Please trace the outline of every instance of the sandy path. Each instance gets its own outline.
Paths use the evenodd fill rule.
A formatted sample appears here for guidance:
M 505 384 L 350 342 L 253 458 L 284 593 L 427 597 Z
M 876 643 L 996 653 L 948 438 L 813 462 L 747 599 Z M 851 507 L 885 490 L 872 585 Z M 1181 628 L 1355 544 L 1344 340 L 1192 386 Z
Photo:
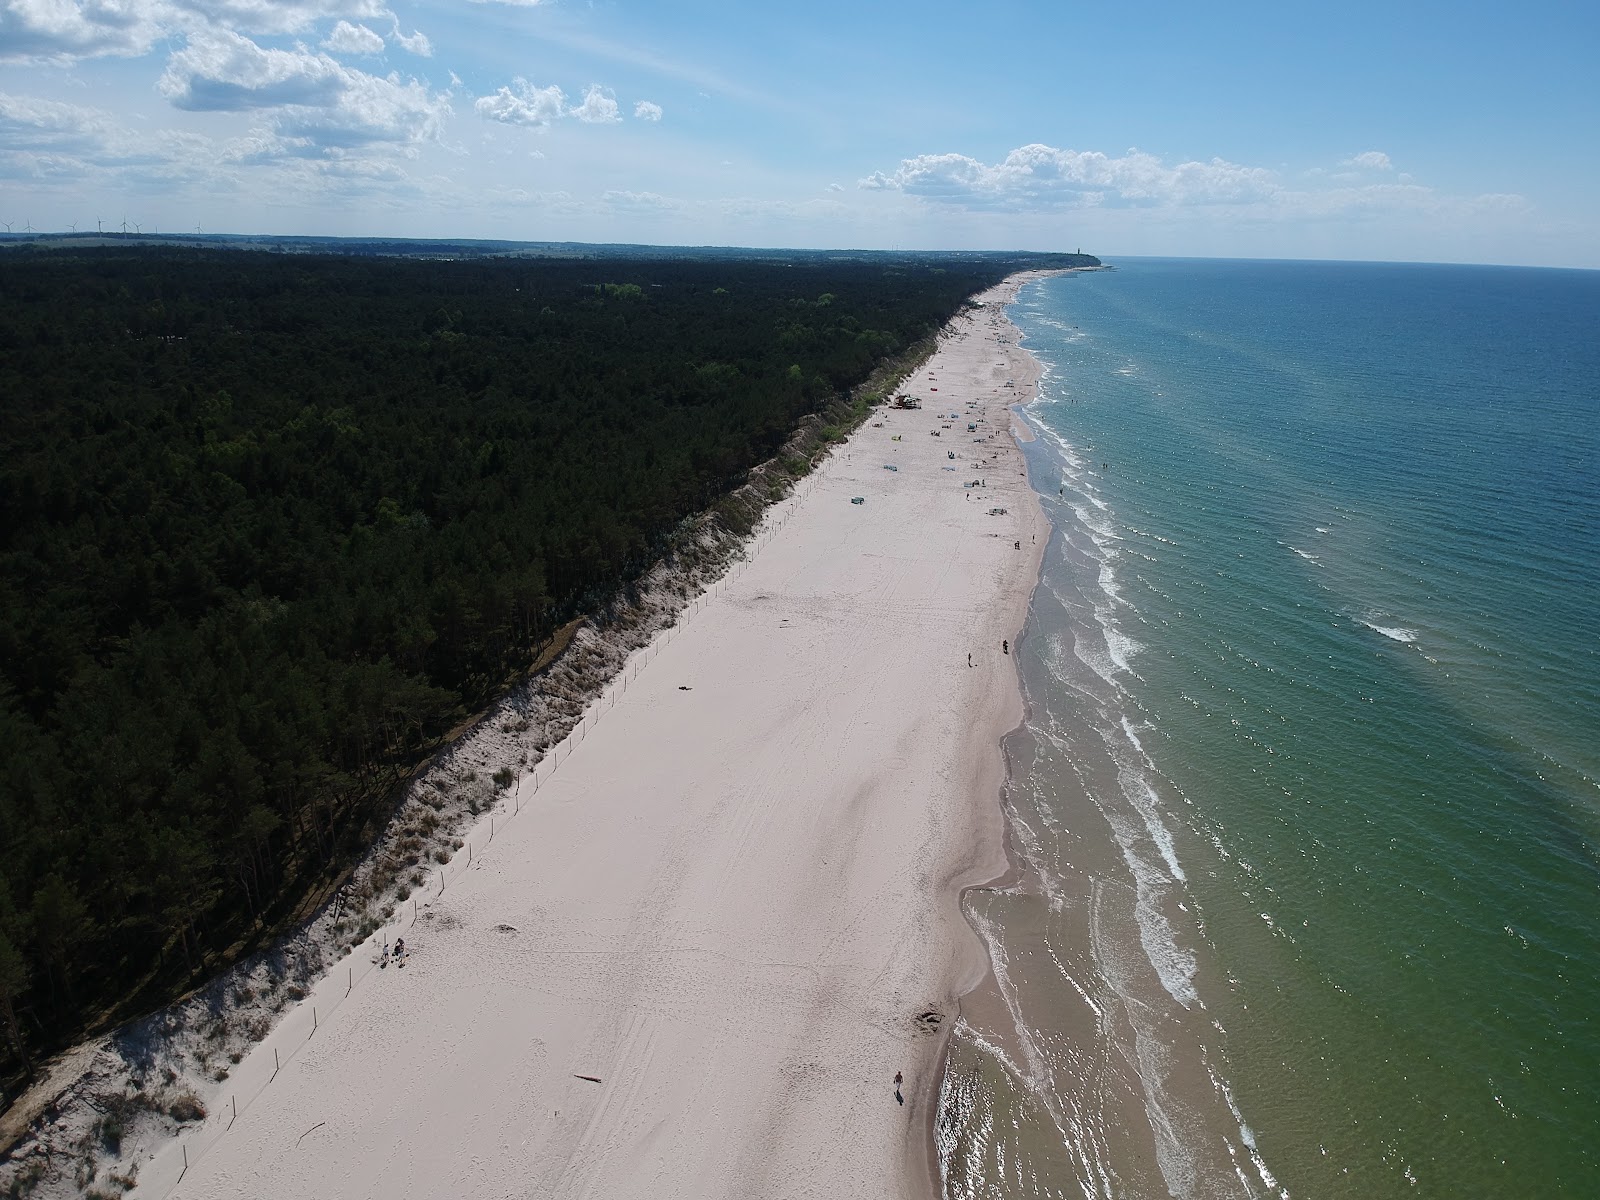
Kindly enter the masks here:
M 957 889 L 1002 871 L 999 738 L 1022 713 L 1014 673 L 1000 646 L 1021 628 L 1045 527 L 1010 438 L 1008 406 L 1028 399 L 1032 367 L 994 305 L 956 323 L 937 356 L 907 387 L 927 405 L 861 429 L 773 520 L 773 533 L 654 653 L 534 795 L 525 781 L 516 819 L 500 814 L 495 837 L 404 934 L 413 954 L 405 969 L 371 973 L 328 1015 L 347 984 L 342 966 L 305 1003 L 324 995 L 322 1024 L 223 1135 L 229 1087 L 273 1069 L 270 1042 L 256 1049 L 212 1099 L 214 1119 L 190 1140 L 192 1163 L 174 1197 L 651 1197 L 916 1197 L 930 1190 L 926 1131 L 941 1034 L 987 963 L 958 911 Z M 162 1195 L 181 1165 L 170 1148 L 147 1165 L 138 1196 Z M 978 435 L 966 432 L 969 399 L 983 402 Z M 904 1106 L 895 1101 L 894 1073 L 905 1073 Z

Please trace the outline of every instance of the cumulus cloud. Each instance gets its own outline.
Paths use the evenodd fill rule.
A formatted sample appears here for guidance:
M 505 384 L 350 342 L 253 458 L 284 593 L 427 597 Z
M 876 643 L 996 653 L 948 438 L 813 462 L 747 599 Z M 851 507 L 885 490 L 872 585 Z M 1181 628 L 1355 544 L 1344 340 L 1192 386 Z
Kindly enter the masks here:
M 45 180 L 74 178 L 86 174 L 92 163 L 125 150 L 122 146 L 112 151 L 122 132 L 111 115 L 101 110 L 36 98 L 0 93 L 0 178 Z
M 280 35 L 306 32 L 320 21 L 338 18 L 353 21 L 380 19 L 390 14 L 382 0 L 0 0 L 0 60 L 64 63 L 100 56 L 140 56 L 172 34 L 224 28 L 251 34 Z
M 285 147 L 311 154 L 380 143 L 408 146 L 437 137 L 449 107 L 448 99 L 415 80 L 403 80 L 395 72 L 383 78 L 343 65 L 328 55 L 297 46 L 294 50 L 269 49 L 235 33 L 219 31 L 191 35 L 184 49 L 172 55 L 156 89 L 176 107 L 191 111 L 270 111 L 274 130 L 286 140 Z
M 509 124 L 538 127 L 549 126 L 568 112 L 565 95 L 560 87 L 553 85 L 537 89 L 525 79 L 518 76 L 510 86 L 502 86 L 492 95 L 479 98 L 474 105 L 475 110 L 485 118 Z
M 860 188 L 903 192 L 930 200 L 977 208 L 1018 209 L 1045 206 L 1078 206 L 1102 204 L 1224 203 L 1265 197 L 1277 189 L 1274 173 L 1240 165 L 1217 159 L 1166 166 L 1158 157 L 1134 150 L 1115 158 L 1096 151 L 1082 152 L 1032 144 L 1011 151 L 1001 162 L 991 165 L 961 154 L 924 155 L 905 160 L 892 172 L 877 172 L 859 181 Z
M 205 177 L 215 180 L 223 170 L 217 146 L 208 137 L 172 130 L 132 130 L 114 115 L 103 110 L 31 97 L 0 94 L 0 178 L 60 185 L 168 190 L 175 183 Z
M 236 33 L 217 31 L 191 37 L 184 48 L 171 57 L 156 89 L 177 108 L 192 111 L 239 111 L 292 105 L 321 107 L 337 102 L 348 70 L 328 55 L 302 50 L 267 49 Z
M 618 103 L 609 91 L 596 85 L 592 85 L 587 90 L 582 104 L 571 110 L 571 116 L 585 123 L 614 123 L 621 120 Z
M 402 34 L 397 18 L 393 27 L 391 38 L 409 53 L 421 57 L 432 57 L 433 51 L 430 40 L 421 32 L 417 31 L 410 35 Z
M 1390 171 L 1394 168 L 1390 158 L 1386 153 L 1376 150 L 1371 150 L 1354 155 L 1348 159 L 1342 161 L 1340 165 L 1372 170 Z
M 663 109 L 659 104 L 646 100 L 641 100 L 635 104 L 634 113 L 635 118 L 649 121 L 658 122 L 663 118 Z
M 135 55 L 144 53 L 162 33 L 156 4 L 131 3 L 112 12 L 82 0 L 6 0 L 0 4 L 0 59 L 8 61 L 38 60 L 64 62 L 78 58 L 105 55 Z
M 337 54 L 360 56 L 380 56 L 385 50 L 385 42 L 381 35 L 362 25 L 355 25 L 341 19 L 321 45 Z
M 1216 159 L 1167 164 L 1157 157 L 1133 149 L 1118 157 L 1033 144 L 1011 151 L 1001 162 L 991 164 L 960 154 L 924 155 L 902 161 L 893 171 L 878 171 L 857 182 L 860 189 L 903 193 L 929 204 L 979 211 L 1039 212 L 1067 208 L 1188 208 L 1227 206 L 1255 220 L 1359 218 L 1371 215 L 1405 213 L 1443 218 L 1526 207 L 1525 198 L 1513 195 L 1452 196 L 1412 181 L 1408 175 L 1378 181 L 1359 172 L 1332 173 L 1320 168 L 1306 172 L 1301 186 L 1290 187 L 1273 171 Z M 1370 150 L 1340 164 L 1370 171 L 1392 170 L 1388 155 Z
M 334 18 L 361 20 L 381 19 L 390 14 L 382 0 L 121 0 L 120 4 L 103 0 L 66 0 L 70 3 L 83 2 L 104 11 L 127 5 L 143 5 L 170 9 L 181 16 L 198 17 L 213 26 L 257 34 L 274 35 L 301 33 L 319 21 Z
M 492 95 L 482 97 L 475 101 L 474 108 L 482 117 L 504 123 L 532 127 L 546 127 L 565 117 L 596 125 L 621 121 L 618 103 L 609 90 L 596 85 L 587 89 L 582 104 L 569 105 L 565 94 L 559 86 L 537 87 L 519 76 L 508 86 L 502 86 Z

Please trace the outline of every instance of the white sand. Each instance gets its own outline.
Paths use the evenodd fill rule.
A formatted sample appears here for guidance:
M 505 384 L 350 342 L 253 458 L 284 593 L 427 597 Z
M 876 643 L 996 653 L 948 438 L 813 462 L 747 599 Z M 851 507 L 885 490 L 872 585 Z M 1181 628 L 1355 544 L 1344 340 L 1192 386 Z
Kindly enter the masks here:
M 162 1196 L 190 1156 L 175 1197 L 594 1197 L 598 1198 L 913 1197 L 932 1191 L 927 1135 L 941 1044 L 962 995 L 988 970 L 981 946 L 959 914 L 958 890 L 1003 872 L 1000 738 L 1022 715 L 1013 665 L 1000 646 L 1021 628 L 1046 528 L 1011 439 L 1008 407 L 1030 397 L 1034 366 L 999 313 L 1015 284 L 990 292 L 991 307 L 955 322 L 935 360 L 906 386 L 926 407 L 872 418 L 772 519 L 750 559 L 648 654 L 569 755 L 519 784 L 519 813 L 474 836 L 472 861 L 403 933 L 413 953 L 406 968 L 374 971 L 363 948 L 350 997 L 342 964 L 213 1093 L 206 1124 L 144 1165 L 137 1196 Z M 982 443 L 966 430 L 969 399 L 983 402 Z M 249 1101 L 225 1133 L 234 1094 Z M 905 1072 L 904 1105 L 895 1102 L 894 1073 Z

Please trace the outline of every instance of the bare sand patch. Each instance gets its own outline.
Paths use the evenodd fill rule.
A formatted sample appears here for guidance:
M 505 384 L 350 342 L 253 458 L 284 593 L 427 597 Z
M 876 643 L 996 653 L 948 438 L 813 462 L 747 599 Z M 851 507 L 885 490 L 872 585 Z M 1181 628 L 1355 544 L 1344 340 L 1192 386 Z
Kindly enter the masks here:
M 766 520 L 744 563 L 632 662 L 564 748 L 516 784 L 517 802 L 439 894 L 417 898 L 404 962 L 353 987 L 336 967 L 300 1005 L 327 1005 L 313 1033 L 296 1012 L 237 1066 L 236 1087 L 265 1086 L 233 1120 L 225 1086 L 208 1098 L 209 1118 L 142 1167 L 137 1196 L 165 1195 L 189 1158 L 173 1196 L 188 1197 L 912 1197 L 931 1191 L 927 1127 L 937 1095 L 939 1054 L 960 996 L 988 971 L 982 947 L 959 913 L 959 891 L 1004 872 L 1000 738 L 1022 715 L 1009 647 L 1023 623 L 1046 527 L 1009 431 L 1036 378 L 1001 311 L 1014 280 L 944 331 L 939 352 L 905 387 L 924 407 L 879 412 Z

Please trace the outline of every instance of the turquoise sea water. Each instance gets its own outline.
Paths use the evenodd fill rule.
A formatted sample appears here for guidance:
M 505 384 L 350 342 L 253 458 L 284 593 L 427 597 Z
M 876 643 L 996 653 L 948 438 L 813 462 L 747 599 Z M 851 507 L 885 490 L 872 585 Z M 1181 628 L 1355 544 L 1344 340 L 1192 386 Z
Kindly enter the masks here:
M 1002 897 L 974 905 L 1033 1045 L 971 1094 L 945 1096 L 968 1120 L 968 1141 L 945 1146 L 959 1195 L 1600 1196 L 1600 273 L 1418 265 L 1129 260 L 1110 270 L 1029 284 L 1010 311 L 1047 373 L 1029 415 L 1041 437 L 1028 451 L 1030 472 L 1056 527 L 1020 664 L 1032 711 L 1011 798 L 1041 901 Z M 1129 1063 L 1130 1093 L 1152 1121 L 1156 1166 L 1133 1164 L 1141 1140 L 1108 1135 L 1111 1087 L 1084 1088 L 1084 1062 Z M 1089 1053 L 1070 1013 L 1083 1006 L 1110 1052 Z M 1066 921 L 1077 906 L 1094 948 L 1072 958 Z

